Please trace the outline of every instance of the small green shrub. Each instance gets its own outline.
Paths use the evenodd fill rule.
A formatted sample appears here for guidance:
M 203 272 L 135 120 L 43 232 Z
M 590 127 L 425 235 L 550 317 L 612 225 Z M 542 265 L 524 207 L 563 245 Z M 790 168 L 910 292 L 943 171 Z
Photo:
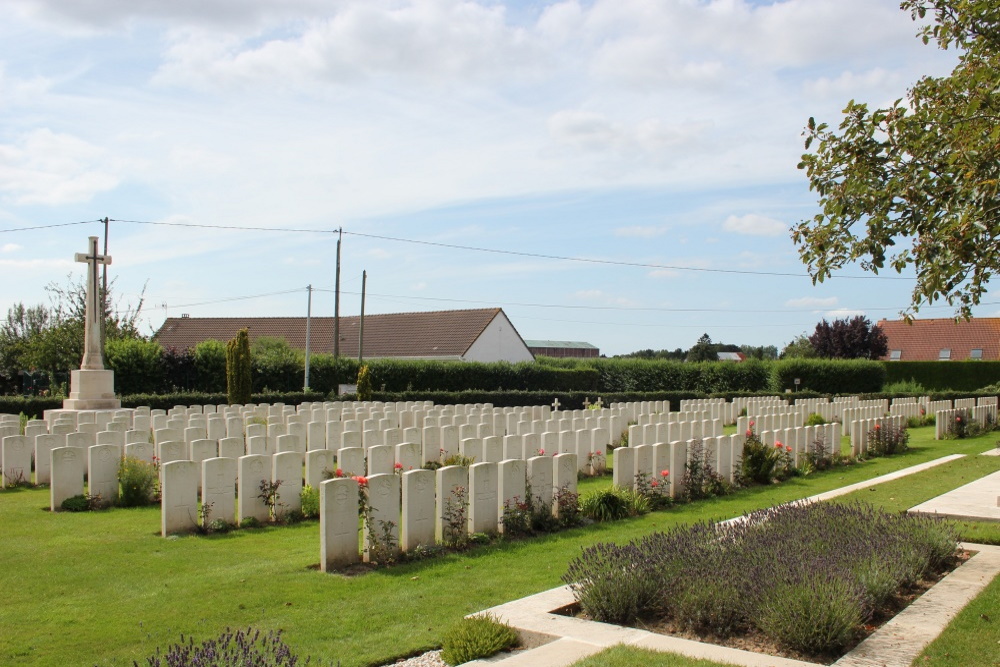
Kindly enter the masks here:
M 318 518 L 320 514 L 320 505 L 319 490 L 308 485 L 305 485 L 300 492 L 301 512 L 304 518 Z
M 648 497 L 632 489 L 623 489 L 622 493 L 628 505 L 629 511 L 629 516 L 639 516 L 644 515 L 650 512 L 652 508 Z
M 243 518 L 240 523 L 240 528 L 258 528 L 262 526 L 261 522 L 255 517 L 249 516 Z
M 622 488 L 616 487 L 594 491 L 580 496 L 580 508 L 584 517 L 598 522 L 619 520 L 631 516 L 631 508 L 629 499 Z
M 456 453 L 448 456 L 443 463 L 444 466 L 458 466 L 469 467 L 475 463 L 475 458 Z
M 90 502 L 86 495 L 80 494 L 64 499 L 59 507 L 64 511 L 73 512 L 83 512 L 91 509 Z
M 119 465 L 118 475 L 120 487 L 119 504 L 124 507 L 137 507 L 152 504 L 157 494 L 159 483 L 159 475 L 155 465 L 131 456 L 121 458 Z
M 923 395 L 928 393 L 926 388 L 922 384 L 912 377 L 907 380 L 897 380 L 893 382 L 889 382 L 884 385 L 881 393 L 901 395 L 909 394 L 918 395 Z
M 823 425 L 827 423 L 825 419 L 821 415 L 817 413 L 810 413 L 804 422 L 804 426 L 812 426 Z
M 766 445 L 751 428 L 748 432 L 739 464 L 739 479 L 742 484 L 769 484 L 775 479 L 781 456 L 781 450 Z
M 234 527 L 232 524 L 224 519 L 214 519 L 209 525 L 207 529 L 208 533 L 222 533 L 222 534 L 230 532 Z
M 485 658 L 517 646 L 519 642 L 518 634 L 511 626 L 501 621 L 490 613 L 463 619 L 447 631 L 442 641 L 441 659 L 450 665 L 456 665 L 480 658 Z

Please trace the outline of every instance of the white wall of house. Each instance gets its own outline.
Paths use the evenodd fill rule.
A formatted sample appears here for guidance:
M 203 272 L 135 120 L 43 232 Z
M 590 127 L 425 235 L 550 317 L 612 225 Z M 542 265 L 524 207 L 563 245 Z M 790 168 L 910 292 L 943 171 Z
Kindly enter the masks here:
M 533 360 L 533 356 L 518 333 L 502 311 L 490 323 L 483 332 L 475 341 L 463 357 L 467 361 L 489 362 L 500 361 L 519 362 Z

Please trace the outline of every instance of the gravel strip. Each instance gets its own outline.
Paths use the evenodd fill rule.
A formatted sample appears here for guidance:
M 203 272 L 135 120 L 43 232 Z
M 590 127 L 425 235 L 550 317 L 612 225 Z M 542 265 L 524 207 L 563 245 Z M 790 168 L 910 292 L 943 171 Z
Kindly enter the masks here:
M 384 667 L 449 667 L 440 657 L 441 650 L 435 650 L 404 660 L 399 660 Z

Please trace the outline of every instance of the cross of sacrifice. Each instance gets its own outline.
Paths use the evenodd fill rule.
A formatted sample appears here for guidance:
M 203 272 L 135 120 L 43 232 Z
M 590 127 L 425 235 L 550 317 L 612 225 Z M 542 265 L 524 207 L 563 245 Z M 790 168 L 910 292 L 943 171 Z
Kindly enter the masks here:
M 111 256 L 98 254 L 98 237 L 92 235 L 89 239 L 90 253 L 75 253 L 75 262 L 87 263 L 88 267 L 85 310 L 85 349 L 81 370 L 104 370 L 103 355 L 101 344 L 101 332 L 100 319 L 103 315 L 103 310 L 100 306 L 100 291 L 98 287 L 97 268 L 98 264 L 109 265 L 113 262 Z
M 596 402 L 595 404 L 597 407 L 597 409 L 602 409 L 603 407 L 603 402 L 602 398 L 599 397 Z
M 557 397 L 555 399 L 552 405 L 553 411 L 558 411 L 561 404 L 560 403 Z
M 585 399 L 583 403 L 585 409 L 589 408 L 589 407 L 591 404 L 589 400 L 589 397 L 585 397 Z

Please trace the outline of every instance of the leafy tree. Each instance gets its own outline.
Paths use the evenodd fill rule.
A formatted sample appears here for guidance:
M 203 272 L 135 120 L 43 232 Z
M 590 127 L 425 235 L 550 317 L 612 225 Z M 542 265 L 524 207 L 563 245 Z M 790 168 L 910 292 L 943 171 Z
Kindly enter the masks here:
M 685 351 L 680 348 L 676 348 L 675 350 L 671 351 L 665 349 L 659 350 L 646 349 L 637 351 L 622 355 L 615 355 L 615 358 L 628 358 L 651 359 L 665 359 L 683 361 L 686 357 Z
M 108 368 L 114 371 L 115 389 L 118 394 L 155 393 L 162 389 L 162 359 L 163 349 L 159 343 L 138 338 L 116 338 L 108 340 L 105 346 L 105 354 Z
M 819 355 L 813 347 L 808 336 L 803 333 L 798 336 L 786 345 L 780 353 L 780 359 L 803 358 L 815 358 Z
M 741 345 L 738 350 L 743 353 L 745 357 L 749 359 L 770 360 L 775 360 L 779 357 L 777 347 L 772 345 L 766 346 L 761 346 Z
M 858 315 L 850 319 L 836 319 L 832 324 L 824 320 L 817 324 L 815 332 L 809 337 L 809 341 L 818 356 L 825 358 L 848 359 L 879 359 L 887 354 L 887 337 L 880 327 L 873 325 L 866 317 Z
M 718 361 L 718 352 L 709 335 L 706 333 L 701 336 L 696 344 L 689 350 L 686 361 L 690 362 L 709 361 Z
M 226 391 L 227 382 L 226 365 L 226 344 L 217 340 L 206 340 L 197 344 L 193 351 L 197 380 L 197 386 L 200 391 L 219 393 Z
M 302 390 L 303 380 L 304 352 L 292 348 L 284 338 L 262 336 L 254 339 L 251 349 L 251 356 L 253 360 L 253 391 L 260 392 L 268 390 L 282 392 Z
M 1000 5 L 994 0 L 903 0 L 900 5 L 916 20 L 931 15 L 934 21 L 919 31 L 925 44 L 934 40 L 941 49 L 957 48 L 960 61 L 948 77 L 923 77 L 907 93 L 888 108 L 869 110 L 866 104 L 849 101 L 837 132 L 811 118 L 804 133 L 806 153 L 798 166 L 808 174 L 811 189 L 818 193 L 821 212 L 796 226 L 791 234 L 814 281 L 822 281 L 849 262 L 859 261 L 863 269 L 877 274 L 887 265 L 899 273 L 911 265 L 916 269 L 916 283 L 911 296 L 911 313 L 921 306 L 944 298 L 962 316 L 971 317 L 971 306 L 980 302 L 991 276 L 1000 266 Z
M 26 307 L 22 302 L 9 309 L 6 320 L 0 327 L 0 374 L 12 379 L 20 370 L 37 369 L 48 372 L 52 380 L 67 374 L 69 370 L 78 368 L 83 357 L 86 290 L 84 283 L 69 277 L 66 285 L 51 283 L 45 287 L 51 304 Z M 141 296 L 135 309 L 128 305 L 113 304 L 112 293 L 113 281 L 108 287 L 104 316 L 106 340 L 141 339 L 137 324 L 145 296 Z

